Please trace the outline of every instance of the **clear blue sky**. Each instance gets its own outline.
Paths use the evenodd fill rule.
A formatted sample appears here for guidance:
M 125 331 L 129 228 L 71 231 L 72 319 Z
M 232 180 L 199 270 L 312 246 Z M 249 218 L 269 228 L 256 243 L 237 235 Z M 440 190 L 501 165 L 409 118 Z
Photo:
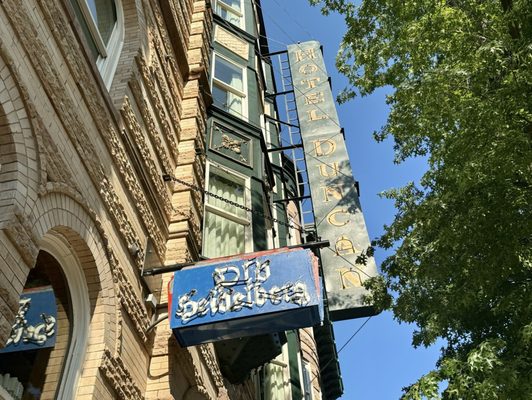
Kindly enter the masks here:
M 412 332 L 416 327 L 397 323 L 390 313 L 386 312 L 372 318 L 340 353 L 340 360 L 344 386 L 343 400 L 378 400 L 399 399 L 402 387 L 409 385 L 419 377 L 433 368 L 439 354 L 439 347 L 413 349 L 411 342 Z M 371 96 L 360 98 L 338 107 L 340 122 L 345 129 L 347 145 L 355 177 L 360 183 L 362 205 L 370 237 L 375 238 L 383 232 L 383 225 L 392 222 L 395 211 L 392 202 L 379 197 L 378 193 L 389 188 L 402 186 L 409 181 L 419 179 L 426 167 L 423 159 L 410 160 L 400 165 L 393 164 L 393 142 L 377 143 L 371 134 L 385 123 L 388 111 L 385 101 L 385 89 Z M 287 44 L 300 41 L 317 40 L 323 45 L 326 65 L 333 84 L 333 94 L 337 94 L 345 84 L 345 80 L 335 69 L 334 60 L 344 29 L 343 19 L 336 15 L 322 16 L 318 8 L 309 6 L 308 0 L 261 0 L 271 51 L 285 49 Z M 364 322 L 366 318 L 334 323 L 337 347 L 341 348 Z M 378 265 L 386 256 L 382 249 L 377 249 L 376 257 Z

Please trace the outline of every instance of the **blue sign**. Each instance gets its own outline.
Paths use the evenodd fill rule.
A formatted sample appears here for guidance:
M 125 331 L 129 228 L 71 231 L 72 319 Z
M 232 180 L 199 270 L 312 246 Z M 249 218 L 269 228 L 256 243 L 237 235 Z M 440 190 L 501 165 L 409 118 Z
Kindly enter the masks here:
M 22 293 L 19 302 L 19 309 L 12 326 L 11 333 L 4 348 L 0 350 L 0 353 L 4 353 L 54 347 L 57 334 L 57 326 L 56 322 L 57 312 L 56 301 L 53 289 L 49 286 L 47 286 L 26 291 Z
M 310 250 L 298 249 L 294 250 L 283 249 L 274 251 L 255 253 L 232 258 L 217 259 L 175 272 L 171 291 L 170 326 L 180 344 L 186 346 L 228 339 L 277 332 L 320 324 L 322 317 L 322 302 L 317 259 Z

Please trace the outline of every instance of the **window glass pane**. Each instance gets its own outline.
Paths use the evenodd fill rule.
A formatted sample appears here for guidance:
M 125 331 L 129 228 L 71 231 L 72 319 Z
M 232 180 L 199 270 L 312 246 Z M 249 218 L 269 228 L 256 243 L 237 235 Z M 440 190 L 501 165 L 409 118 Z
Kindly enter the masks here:
M 222 108 L 227 111 L 227 91 L 215 85 L 213 85 L 212 92 L 214 105 L 218 107 Z
M 48 253 L 41 251 L 38 256 L 36 265 L 29 273 L 22 296 L 31 301 L 19 302 L 19 309 L 6 346 L 0 354 L 0 386 L 10 393 L 14 399 L 49 399 L 56 398 L 56 391 L 60 385 L 62 367 L 67 356 L 70 342 L 70 335 L 74 321 L 72 313 L 68 284 L 62 272 L 62 268 L 56 259 Z M 47 296 L 43 293 L 50 293 L 51 299 L 55 306 L 50 308 L 49 300 L 43 301 Z M 46 343 L 50 340 L 56 341 L 50 345 Z
M 81 10 L 77 0 L 71 0 L 72 5 L 78 21 L 80 25 L 84 35 L 87 40 L 86 41 L 89 46 L 91 53 L 95 59 L 98 57 L 99 53 L 98 49 L 92 36 L 89 28 Z
M 217 14 L 227 21 L 237 26 L 240 26 L 242 17 L 241 14 L 241 4 L 240 0 L 229 0 L 221 1 L 219 0 L 216 4 L 215 10 L 216 14 Z
M 214 105 L 223 109 L 237 116 L 242 117 L 242 97 L 239 96 L 225 89 L 220 87 L 215 84 L 212 90 Z
M 209 191 L 225 199 L 241 205 L 245 205 L 244 185 L 217 174 L 211 171 L 209 179 Z M 247 211 L 227 203 L 221 200 L 209 196 L 207 201 L 211 205 L 240 217 L 245 218 L 247 217 Z
M 281 400 L 286 399 L 286 390 L 287 383 L 285 377 L 285 367 L 271 363 L 270 363 L 265 366 L 266 372 L 265 385 L 265 400 Z
M 94 20 L 98 28 L 100 34 L 105 45 L 107 45 L 113 31 L 115 24 L 117 20 L 116 8 L 114 0 L 87 0 L 87 3 Z
M 245 226 L 216 214 L 207 211 L 205 218 L 205 233 L 203 254 L 207 257 L 211 258 L 243 253 L 245 250 Z
M 243 91 L 243 72 L 242 68 L 235 65 L 219 57 L 215 57 L 215 68 L 214 77 L 219 80 L 232 87 L 240 91 Z
M 217 14 L 227 21 L 237 26 L 240 26 L 240 23 L 241 17 L 227 9 L 221 7 L 217 7 L 216 11 L 216 15 Z
M 241 0 L 219 0 L 219 3 L 223 3 L 223 5 L 226 5 L 240 12 L 241 12 Z

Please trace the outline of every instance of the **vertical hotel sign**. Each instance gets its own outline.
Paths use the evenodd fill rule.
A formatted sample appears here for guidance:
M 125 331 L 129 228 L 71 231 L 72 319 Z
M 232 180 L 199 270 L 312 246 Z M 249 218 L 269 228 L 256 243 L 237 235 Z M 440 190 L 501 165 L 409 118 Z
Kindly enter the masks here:
M 376 275 L 377 271 L 374 259 L 370 256 L 365 264 L 357 263 L 357 259 L 370 244 L 342 132 L 340 127 L 335 104 L 329 84 L 319 42 L 311 41 L 288 46 L 288 53 L 303 144 L 305 149 L 308 175 L 318 235 L 323 240 L 330 240 L 331 247 L 321 250 L 321 258 L 330 315 L 333 321 L 374 315 L 373 307 L 364 304 L 363 297 L 368 292 L 361 284 L 368 278 Z

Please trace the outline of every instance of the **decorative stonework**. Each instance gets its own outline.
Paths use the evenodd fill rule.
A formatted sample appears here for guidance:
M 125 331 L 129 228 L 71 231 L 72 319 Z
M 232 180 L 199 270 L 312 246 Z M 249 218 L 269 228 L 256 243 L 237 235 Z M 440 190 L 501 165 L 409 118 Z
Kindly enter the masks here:
M 150 67 L 153 76 L 158 84 L 158 87 L 166 109 L 168 110 L 170 122 L 171 121 L 177 137 L 179 137 L 180 130 L 181 102 L 182 94 L 182 88 L 179 94 L 169 78 L 173 75 L 167 75 L 167 72 L 164 67 L 169 63 L 161 60 L 162 58 L 167 56 L 163 51 L 157 36 L 154 36 L 152 42 L 154 56 L 151 59 L 152 63 Z
M 0 55 L 4 60 L 17 86 L 32 126 L 34 135 L 38 150 L 37 157 L 39 177 L 39 194 L 44 195 L 49 192 L 60 192 L 74 198 L 81 204 L 83 204 L 83 200 L 70 172 L 61 156 L 61 153 L 55 144 L 48 130 L 44 125 L 43 121 L 37 110 L 17 68 L 14 68 L 14 62 L 10 56 L 6 52 L 4 47 L 0 45 Z M 22 215 L 22 211 L 18 210 L 18 215 L 25 219 Z M 95 213 L 92 212 L 93 217 L 96 218 Z M 89 212 L 89 207 L 84 208 Z
M 210 149 L 245 165 L 252 166 L 251 154 L 252 156 L 251 147 L 251 139 L 237 133 L 218 124 L 213 124 L 210 139 Z
M 123 206 L 111 183 L 109 181 L 105 175 L 101 174 L 100 189 L 99 188 L 100 194 L 104 202 L 107 206 L 116 223 L 119 230 L 129 247 L 139 249 L 136 255 L 135 260 L 138 266 L 142 267 L 144 256 L 144 252 L 139 238 L 134 231 L 127 217 Z
M 120 399 L 127 400 L 145 400 L 139 387 L 135 383 L 130 373 L 126 368 L 122 360 L 118 357 L 113 357 L 111 353 L 108 349 L 105 349 L 99 368 L 103 375 L 105 377 Z
M 84 96 L 86 103 L 107 146 L 129 191 L 133 197 L 141 218 L 150 236 L 154 242 L 156 250 L 161 257 L 165 251 L 165 240 L 150 210 L 140 185 L 127 156 L 109 112 L 103 105 L 101 95 L 87 67 L 80 59 L 79 55 L 82 51 L 57 1 L 49 1 L 39 0 L 43 14 L 49 25 L 54 28 L 52 32 L 69 64 L 72 73 L 79 81 L 78 87 Z M 73 104 L 72 98 L 67 92 L 56 70 L 52 67 L 54 63 L 47 47 L 39 38 L 34 26 L 27 22 L 32 20 L 24 6 L 12 4 L 14 0 L 8 0 L 4 4 L 14 26 L 19 27 L 20 37 L 33 62 L 34 67 L 61 118 L 66 130 L 87 168 L 93 182 L 98 185 L 105 176 L 100 166 L 99 158 L 81 121 L 77 106 Z M 120 203 L 116 204 L 106 204 L 118 227 L 131 225 Z M 141 266 L 143 259 L 142 250 L 137 256 L 137 264 Z M 100 188 L 101 193 L 109 188 Z M 129 246 L 137 243 L 128 243 Z
M 148 93 L 150 99 L 156 111 L 162 130 L 163 136 L 168 142 L 168 147 L 175 162 L 177 162 L 178 150 L 178 146 L 177 139 L 171 128 L 166 116 L 166 113 L 162 104 L 156 88 L 153 82 L 153 77 L 144 57 L 139 55 L 135 58 L 142 77 L 142 81 Z
M 172 18 L 176 23 L 177 28 L 178 26 L 178 31 L 182 33 L 183 37 L 179 38 L 183 41 L 182 45 L 183 44 L 186 48 L 188 44 L 186 39 L 190 37 L 190 17 L 191 13 L 190 10 L 183 9 L 183 3 L 186 7 L 187 2 L 181 2 L 170 2 L 168 3 L 171 13 Z M 154 7 L 154 11 L 157 23 L 159 27 L 165 26 L 164 20 L 159 9 L 156 7 Z M 162 36 L 166 45 L 167 39 L 166 34 Z M 181 8 L 178 10 L 176 9 L 176 5 Z M 186 20 L 185 17 L 189 17 Z
M 161 162 L 166 173 L 170 173 L 173 169 L 172 165 L 167 155 L 167 153 L 158 131 L 147 101 L 137 80 L 135 79 L 129 81 L 129 85 L 134 97 L 135 101 L 137 104 L 149 136 L 156 150 L 157 155 Z M 173 157 L 178 158 L 177 148 L 172 151 L 176 153 Z
M 195 364 L 191 352 L 196 350 L 193 348 L 181 348 L 176 345 L 175 351 L 177 360 L 188 380 L 191 385 L 196 390 L 201 394 L 207 399 L 211 398 L 206 387 L 204 378 L 204 374 L 197 364 Z
M 144 342 L 148 341 L 147 340 L 146 330 L 150 322 L 148 315 L 141 301 L 136 294 L 134 289 L 124 271 L 120 265 L 111 247 L 106 244 L 106 250 L 113 275 L 113 279 L 117 288 L 117 297 L 131 319 L 140 338 Z
M 15 205 L 13 207 L 13 214 L 10 220 L 1 224 L 0 228 L 2 228 L 17 249 L 29 268 L 33 267 L 39 251 L 38 238 L 33 228 L 31 223 L 21 210 Z
M 146 1 L 137 9 L 133 3 L 128 5 L 138 16 L 140 29 L 135 39 L 150 46 L 143 71 L 119 77 L 120 92 L 128 84 L 133 95 L 125 99 L 123 108 L 118 111 L 113 108 L 103 86 L 98 84 L 98 71 L 90 65 L 68 15 L 68 0 L 38 0 L 27 2 L 15 0 L 0 0 L 0 13 L 6 17 L 15 34 L 7 50 L 15 55 L 16 61 L 9 68 L 20 70 L 24 79 L 16 77 L 16 85 L 26 82 L 32 91 L 31 97 L 26 93 L 27 107 L 39 151 L 36 170 L 41 174 L 38 189 L 38 204 L 46 204 L 51 212 L 44 219 L 83 216 L 77 221 L 88 234 L 82 236 L 98 259 L 97 267 L 104 291 L 96 292 L 97 283 L 90 290 L 105 313 L 105 341 L 110 348 L 102 354 L 100 345 L 87 359 L 83 380 L 97 379 L 92 374 L 99 375 L 92 397 L 100 395 L 101 376 L 114 397 L 125 399 L 143 399 L 142 382 L 133 377 L 134 367 L 120 356 L 122 341 L 132 340 L 127 334 L 122 337 L 123 318 L 128 314 L 134 334 L 144 342 L 150 355 L 146 332 L 150 320 L 140 293 L 138 277 L 131 264 L 140 266 L 144 257 L 144 231 L 152 239 L 158 255 L 165 254 L 166 227 L 152 211 L 150 202 L 145 199 L 144 181 L 134 173 L 132 157 L 122 135 L 126 129 L 139 147 L 139 162 L 149 178 L 155 182 L 156 196 L 164 201 L 164 209 L 173 213 L 171 220 L 175 222 L 175 251 L 193 253 L 200 236 L 201 215 L 203 206 L 201 192 L 182 188 L 189 209 L 184 213 L 161 194 L 176 185 L 162 183 L 157 175 L 160 165 L 171 175 L 178 165 L 178 145 L 182 135 L 181 102 L 184 95 L 184 78 L 178 67 L 165 22 L 160 14 L 160 2 Z M 194 149 L 204 150 L 205 98 L 208 88 L 200 87 L 199 91 L 187 95 L 196 108 L 187 120 L 190 136 L 185 139 L 190 149 L 179 165 L 189 168 L 187 176 L 199 186 L 203 185 L 204 159 L 195 155 Z M 205 1 L 179 0 L 170 4 L 185 35 L 184 46 L 202 50 L 204 56 L 208 57 L 209 40 L 206 32 L 208 25 L 203 22 L 210 9 L 197 10 L 205 5 Z M 228 399 L 213 351 L 206 346 L 198 356 L 202 360 L 196 368 L 192 365 L 191 391 L 213 400 L 212 381 L 218 389 L 217 400 Z M 196 65 L 187 79 L 207 84 L 206 69 Z M 24 221 L 16 221 L 24 234 L 31 235 L 31 216 Z M 141 251 L 131 258 L 120 249 L 137 246 Z M 198 361 L 197 350 L 183 349 L 183 353 Z M 77 214 L 63 214 L 63 207 L 73 206 Z M 152 9 L 157 15 L 156 29 L 150 25 Z M 69 166 L 70 160 L 79 160 L 84 164 Z M 136 70 L 134 63 L 123 64 L 123 59 L 119 64 Z M 130 55 L 137 50 L 125 42 Z M 161 129 L 159 117 L 169 125 Z M 179 64 L 188 55 L 179 54 Z M 38 214 L 40 209 L 33 207 L 32 212 Z M 39 111 L 30 102 L 34 99 Z M 115 346 L 107 340 L 116 339 Z M 114 98 L 116 105 L 123 99 Z M 191 32 L 195 36 L 187 43 Z M 40 220 L 35 229 L 41 229 Z
M 160 173 L 156 166 L 149 148 L 146 142 L 146 137 L 135 115 L 128 97 L 126 95 L 121 112 L 128 130 L 132 135 L 136 145 L 141 155 L 144 171 L 146 171 L 150 177 L 155 187 L 160 200 L 161 200 L 167 216 L 171 216 L 174 211 L 170 201 L 169 194 L 165 186 Z
M 199 346 L 200 353 L 213 379 L 218 391 L 224 392 L 225 388 L 222 375 L 217 361 L 213 353 L 211 345 L 204 344 Z
M 139 337 L 143 342 L 147 341 L 146 329 L 149 326 L 150 320 L 142 301 L 136 294 L 134 289 L 115 255 L 103 226 L 95 211 L 90 207 L 77 190 L 63 183 L 48 182 L 46 186 L 46 193 L 61 193 L 71 198 L 80 205 L 83 209 L 90 217 L 102 241 L 112 274 L 115 291 L 118 300 L 117 304 L 116 313 L 118 319 L 117 324 L 117 334 L 119 342 L 121 335 L 121 326 L 120 305 L 122 306 L 132 321 Z
M 12 25 L 18 28 L 21 40 L 29 54 L 29 59 L 33 61 L 33 65 L 51 99 L 57 99 L 54 103 L 66 129 L 70 136 L 73 143 L 96 183 L 99 183 L 104 176 L 97 154 L 91 143 L 75 110 L 77 109 L 66 92 L 57 73 L 52 67 L 53 63 L 46 46 L 42 43 L 33 25 L 28 23 L 31 19 L 24 5 L 11 1 L 7 1 L 3 3 L 7 13 L 12 20 Z M 60 10 L 54 11 L 55 2 L 47 2 L 45 15 L 48 15 L 50 22 L 57 22 L 58 28 L 63 27 Z M 130 225 L 125 217 L 118 225 Z M 118 211 L 116 206 L 108 203 L 109 208 L 114 211 Z M 63 38 L 64 28 L 55 33 Z M 118 212 L 111 212 L 112 216 L 117 216 Z M 54 12 L 54 17 L 50 17 L 49 12 Z M 114 192 L 113 188 L 109 189 Z
M 42 136 L 40 133 L 46 130 L 41 118 L 37 113 L 28 91 L 24 84 L 22 82 L 21 76 L 18 70 L 15 66 L 13 59 L 8 53 L 3 43 L 0 42 L 0 57 L 8 68 L 10 73 L 17 85 L 18 90 L 25 107 L 25 111 L 27 112 L 27 117 L 30 119 L 34 135 L 33 136 L 37 144 L 38 151 L 37 154 L 37 169 L 39 172 L 38 185 L 43 185 L 46 180 L 46 161 L 42 153 L 43 146 L 42 141 Z
M 141 241 L 134 231 L 117 194 L 102 168 L 100 160 L 79 115 L 56 70 L 47 46 L 43 43 L 33 25 L 28 23 L 31 19 L 25 6 L 13 0 L 6 0 L 3 4 L 13 26 L 17 28 L 22 42 L 45 89 L 49 94 L 67 132 L 86 167 L 94 183 L 98 186 L 102 198 L 110 214 L 125 240 L 128 246 L 135 246 L 142 249 Z M 65 57 L 70 63 L 73 75 L 80 80 L 80 88 L 85 91 L 86 100 L 91 111 L 100 117 L 95 119 L 123 178 L 131 192 L 139 209 L 141 221 L 145 221 L 159 255 L 165 254 L 164 241 L 162 235 L 158 230 L 144 198 L 138 181 L 132 173 L 132 168 L 115 128 L 109 119 L 108 114 L 99 101 L 100 97 L 86 67 L 79 59 L 80 49 L 70 27 L 56 1 L 39 0 L 42 11 L 48 23 L 56 29 L 51 30 L 64 52 Z M 120 267 L 116 261 L 113 275 L 120 288 L 119 292 L 125 309 L 135 323 L 137 330 L 144 340 L 148 318 L 145 311 Z M 20 235 L 30 237 L 20 223 L 13 225 L 11 234 L 14 240 L 20 241 Z M 35 256 L 38 249 L 30 240 L 25 245 L 26 259 Z M 135 259 L 140 267 L 144 254 L 140 249 Z M 144 70 L 148 75 L 144 77 L 148 81 L 149 70 L 144 62 Z M 109 257 L 116 260 L 114 256 Z
M 117 135 L 113 127 L 109 125 L 107 130 L 108 134 L 105 141 L 108 146 L 110 151 L 127 186 L 134 199 L 141 221 L 143 221 L 148 232 L 154 243 L 155 249 L 161 258 L 165 251 L 165 239 L 149 207 L 142 188 L 134 172 L 134 170 Z M 141 268 L 144 258 L 144 250 L 141 250 L 136 256 L 137 265 Z M 123 206 L 119 203 L 115 207 L 121 208 L 123 219 L 127 221 L 127 216 L 123 210 Z M 142 249 L 142 246 L 138 243 L 137 248 Z M 119 201 L 118 197 L 115 198 Z
M 43 125 L 41 117 L 37 115 L 33 120 L 36 136 L 41 138 L 40 152 L 44 154 L 42 165 L 44 174 L 43 173 L 42 183 L 45 184 L 50 181 L 53 182 L 61 182 L 66 184 L 69 186 L 77 189 L 77 186 L 69 169 L 60 152 L 50 135 L 47 129 Z
M 163 69 L 164 75 L 171 82 L 176 82 L 173 84 L 169 85 L 172 92 L 172 95 L 177 107 L 179 115 L 181 115 L 181 102 L 184 85 L 184 80 L 182 75 L 176 65 L 172 48 L 167 46 L 162 43 L 158 36 L 153 36 L 152 40 L 152 44 L 159 57 L 160 60 L 166 60 L 160 64 Z

